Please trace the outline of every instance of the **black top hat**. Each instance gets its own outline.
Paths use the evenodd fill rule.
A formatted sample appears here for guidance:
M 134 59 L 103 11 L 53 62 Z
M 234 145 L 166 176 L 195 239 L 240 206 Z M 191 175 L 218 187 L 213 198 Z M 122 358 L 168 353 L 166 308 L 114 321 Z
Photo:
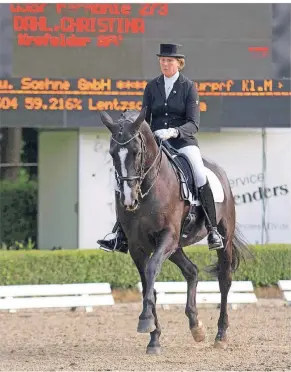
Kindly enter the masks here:
M 184 55 L 180 53 L 180 52 L 179 48 L 183 46 L 179 44 L 160 44 L 160 53 L 156 55 L 160 57 L 170 57 L 181 58 L 185 58 L 185 56 Z

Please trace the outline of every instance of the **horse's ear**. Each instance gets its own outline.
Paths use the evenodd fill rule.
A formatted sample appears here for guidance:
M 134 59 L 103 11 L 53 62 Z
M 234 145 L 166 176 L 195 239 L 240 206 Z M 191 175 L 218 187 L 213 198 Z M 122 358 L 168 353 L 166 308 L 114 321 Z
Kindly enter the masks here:
M 141 125 L 144 121 L 146 116 L 147 107 L 145 106 L 140 112 L 139 116 L 137 118 L 134 123 L 135 130 L 138 130 Z
M 115 127 L 115 125 L 112 118 L 109 114 L 104 111 L 100 111 L 101 120 L 104 125 L 105 125 L 112 133 Z

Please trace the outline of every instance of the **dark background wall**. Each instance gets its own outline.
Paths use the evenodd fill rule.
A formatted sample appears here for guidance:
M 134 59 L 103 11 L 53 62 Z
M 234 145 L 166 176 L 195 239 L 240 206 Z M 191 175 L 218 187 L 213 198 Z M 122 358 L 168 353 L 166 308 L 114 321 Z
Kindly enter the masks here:
M 195 79 L 210 79 L 275 78 L 290 77 L 291 53 L 290 41 L 291 37 L 290 25 L 291 4 L 168 4 L 167 15 L 157 15 L 164 12 L 164 8 L 156 9 L 154 16 L 140 16 L 141 4 L 130 4 L 132 13 L 124 18 L 144 18 L 145 30 L 136 34 L 124 34 L 120 46 L 112 46 L 105 48 L 95 46 L 98 36 L 102 34 L 97 26 L 96 32 L 89 34 L 93 42 L 85 48 L 27 47 L 17 46 L 17 33 L 13 31 L 12 20 L 8 4 L 0 4 L 0 72 L 2 76 L 10 73 L 15 76 L 30 75 L 37 77 L 49 76 L 54 77 L 79 77 L 85 75 L 89 77 L 134 78 L 150 78 L 158 74 L 158 64 L 155 55 L 161 42 L 177 42 L 182 44 L 187 58 L 185 73 Z M 22 13 L 22 16 L 47 16 L 48 25 L 53 27 L 60 23 L 61 16 L 108 18 L 112 17 L 119 18 L 125 16 L 115 15 L 95 15 L 81 9 L 77 11 L 63 10 L 61 15 L 56 13 L 56 4 L 50 4 L 46 6 L 43 14 Z M 268 48 L 264 55 L 249 48 Z M 29 35 L 40 35 L 45 33 L 38 30 L 34 32 L 28 31 Z M 73 32 L 78 36 L 86 36 L 86 33 Z M 52 33 L 53 37 L 62 31 Z M 116 34 L 116 27 L 112 34 Z
M 94 46 L 98 34 L 74 33 L 78 35 L 94 37 L 92 43 L 85 48 L 27 47 L 18 47 L 15 39 L 14 47 L 13 72 L 16 76 L 26 75 L 55 77 L 59 76 L 78 77 L 85 75 L 89 77 L 133 78 L 140 77 L 150 78 L 159 73 L 156 55 L 159 49 L 159 42 L 174 42 L 181 43 L 187 58 L 185 73 L 195 79 L 260 78 L 270 77 L 272 73 L 272 58 L 271 54 L 272 32 L 271 24 L 272 16 L 272 9 L 271 4 L 168 4 L 168 15 L 144 16 L 145 26 L 144 33 L 131 34 L 124 34 L 121 46 L 111 46 L 107 48 L 102 48 Z M 46 7 L 44 13 L 48 20 L 49 27 L 59 24 L 61 15 L 57 15 L 54 4 Z M 62 16 L 95 17 L 80 9 L 76 11 L 68 10 L 63 11 Z M 259 53 L 250 52 L 248 47 L 263 47 L 269 48 L 269 54 L 262 58 Z M 141 4 L 131 4 L 132 10 L 128 18 L 140 17 L 139 12 L 141 8 Z M 99 15 L 98 17 L 117 17 L 121 16 Z M 40 36 L 41 32 L 29 33 Z
M 290 78 L 291 76 L 291 4 L 287 4 L 272 4 L 272 49 L 273 71 L 275 77 L 280 79 L 281 77 Z

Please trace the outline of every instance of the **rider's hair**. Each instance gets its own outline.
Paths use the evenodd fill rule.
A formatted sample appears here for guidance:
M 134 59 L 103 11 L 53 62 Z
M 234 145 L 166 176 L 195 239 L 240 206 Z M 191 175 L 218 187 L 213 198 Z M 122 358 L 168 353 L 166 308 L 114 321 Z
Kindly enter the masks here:
M 181 71 L 185 66 L 185 59 L 183 58 L 177 58 L 177 60 L 179 63 L 178 70 Z

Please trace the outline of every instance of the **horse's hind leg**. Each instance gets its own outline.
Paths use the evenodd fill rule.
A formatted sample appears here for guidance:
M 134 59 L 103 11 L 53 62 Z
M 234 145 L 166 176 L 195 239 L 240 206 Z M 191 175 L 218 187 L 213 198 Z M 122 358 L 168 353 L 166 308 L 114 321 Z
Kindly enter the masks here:
M 206 333 L 203 325 L 201 321 L 198 321 L 197 315 L 196 298 L 196 291 L 198 280 L 198 271 L 197 267 L 185 254 L 180 247 L 169 259 L 179 267 L 181 271 L 187 282 L 187 301 L 185 311 L 185 313 L 189 320 L 189 327 L 191 331 L 193 337 L 195 341 L 200 342 L 205 340 L 205 335 Z
M 218 260 L 218 278 L 221 296 L 220 316 L 218 322 L 218 332 L 215 339 L 214 347 L 223 349 L 227 348 L 227 329 L 229 325 L 228 319 L 227 306 L 227 299 L 232 280 L 231 264 L 232 260 L 232 239 L 229 235 L 231 234 L 226 234 L 226 229 L 223 222 L 220 222 L 218 226 L 218 230 L 221 235 L 225 238 L 224 243 L 224 249 L 217 250 Z
M 147 354 L 160 354 L 161 350 L 161 348 L 159 340 L 161 333 L 161 328 L 158 320 L 156 310 L 154 306 L 152 312 L 155 319 L 155 325 L 156 329 L 151 332 L 150 333 L 150 338 L 151 338 L 146 350 Z M 146 291 L 145 267 L 148 261 L 149 257 L 140 250 L 139 254 L 136 258 L 133 254 L 131 255 L 139 272 L 141 280 L 143 290 L 142 291 L 143 298 L 144 298 Z M 155 301 L 156 303 L 156 291 L 154 288 L 154 293 Z

